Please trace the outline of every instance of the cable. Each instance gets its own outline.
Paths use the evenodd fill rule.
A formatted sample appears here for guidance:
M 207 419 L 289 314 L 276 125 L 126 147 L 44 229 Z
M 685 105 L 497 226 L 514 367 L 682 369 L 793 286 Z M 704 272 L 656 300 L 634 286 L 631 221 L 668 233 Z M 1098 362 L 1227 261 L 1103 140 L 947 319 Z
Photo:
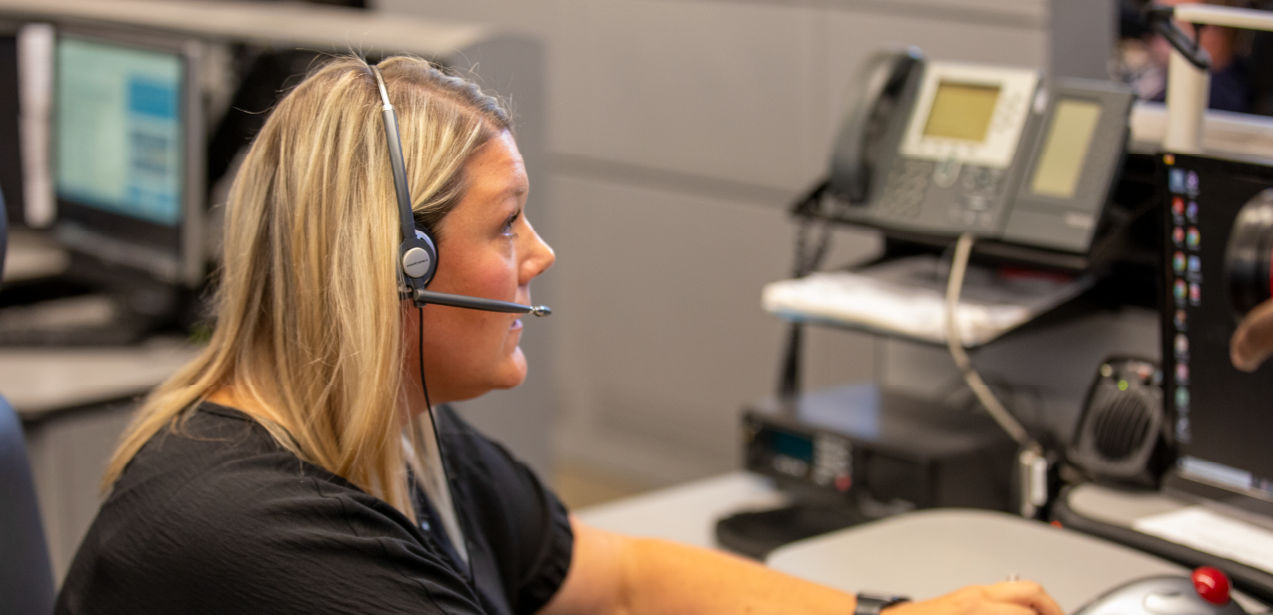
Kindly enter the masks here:
M 957 240 L 950 270 L 945 298 L 945 318 L 947 347 L 956 365 L 961 372 L 965 381 L 993 419 L 1023 448 L 1034 448 L 1038 447 L 1021 423 L 1006 409 L 982 379 L 971 363 L 964 349 L 956 317 L 964 277 L 970 260 L 971 248 L 975 237 L 970 233 L 962 233 Z
M 423 307 L 417 307 L 418 354 L 417 359 L 421 388 L 425 401 L 427 414 L 434 442 L 442 468 L 444 488 L 451 492 L 451 474 L 429 396 L 423 363 L 424 350 L 423 343 Z M 469 584 L 474 584 L 473 567 L 468 533 L 464 528 L 464 520 L 457 508 L 453 494 L 447 493 L 447 502 L 434 502 L 435 509 L 444 503 L 451 508 L 462 545 L 453 545 L 464 561 Z M 448 534 L 447 530 L 443 527 L 443 533 Z M 438 515 L 443 515 L 442 511 L 438 510 Z M 455 537 L 450 537 L 454 543 Z
M 790 208 L 792 212 L 802 216 L 797 223 L 793 269 L 793 278 L 799 279 L 812 273 L 819 268 L 827 253 L 831 242 L 832 230 L 831 220 L 823 215 L 816 220 L 812 210 L 817 206 L 828 184 L 824 181 L 817 185 L 807 194 L 802 196 Z M 803 324 L 793 320 L 790 324 L 779 375 L 778 395 L 781 400 L 793 400 L 800 389 L 800 361 L 803 345 Z M 821 222 L 821 232 L 814 247 L 809 248 L 809 236 L 813 226 Z
M 433 416 L 432 407 L 428 392 L 423 363 L 423 308 L 417 308 L 418 358 L 417 356 L 417 363 L 422 391 L 426 404 L 426 408 L 431 424 L 434 426 L 436 435 L 436 424 L 433 420 Z

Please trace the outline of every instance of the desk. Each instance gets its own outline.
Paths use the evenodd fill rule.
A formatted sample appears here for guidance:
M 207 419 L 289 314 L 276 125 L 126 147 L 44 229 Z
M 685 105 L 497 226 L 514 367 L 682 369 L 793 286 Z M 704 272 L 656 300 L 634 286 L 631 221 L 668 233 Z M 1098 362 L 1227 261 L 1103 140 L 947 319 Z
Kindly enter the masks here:
M 1121 583 L 1156 574 L 1188 574 L 1188 569 L 1138 551 L 1083 534 L 999 512 L 963 509 L 941 509 L 912 512 L 796 543 L 776 550 L 766 562 L 776 569 L 849 591 L 874 590 L 924 597 L 940 595 L 966 585 L 1001 581 L 1012 575 L 1041 582 L 1066 612 L 1072 612 L 1089 600 Z M 1244 596 L 1240 599 L 1250 613 L 1268 611 L 1266 606 Z
M 155 338 L 137 346 L 121 347 L 53 348 L 0 348 L 0 392 L 9 400 L 23 422 L 30 460 L 56 580 L 60 581 L 99 504 L 99 485 L 104 465 L 135 408 L 137 399 L 193 357 L 198 349 L 179 338 Z
M 3 273 L 3 281 L 8 283 L 19 282 L 54 276 L 64 272 L 69 261 L 68 255 L 45 233 L 22 229 L 9 229 L 8 250 Z
M 193 358 L 198 349 L 181 338 L 164 337 L 148 340 L 137 346 L 64 348 L 0 348 L 0 393 L 4 394 L 25 424 L 29 426 L 76 407 L 133 398 L 146 392 L 165 379 L 178 367 Z
M 575 516 L 589 525 L 614 532 L 659 538 L 707 548 L 720 548 L 714 537 L 714 526 L 717 519 L 741 510 L 775 508 L 789 503 L 787 496 L 775 488 L 769 480 L 754 474 L 738 471 L 575 511 Z
M 1077 532 L 997 512 L 959 509 L 941 509 L 914 512 L 801 541 L 777 550 L 766 561 L 772 568 L 848 591 L 902 592 L 919 598 L 937 596 L 962 586 L 999 581 L 1012 574 L 1042 583 L 1067 612 L 1121 583 L 1147 575 L 1188 573 L 1187 569 L 1144 553 Z M 577 511 L 581 521 L 612 531 L 671 539 L 707 547 L 717 547 L 711 529 L 716 518 L 747 508 L 762 508 L 782 505 L 786 499 L 766 481 L 746 472 L 736 472 Z M 1242 595 L 1239 599 L 1250 613 L 1266 612 L 1268 607 Z

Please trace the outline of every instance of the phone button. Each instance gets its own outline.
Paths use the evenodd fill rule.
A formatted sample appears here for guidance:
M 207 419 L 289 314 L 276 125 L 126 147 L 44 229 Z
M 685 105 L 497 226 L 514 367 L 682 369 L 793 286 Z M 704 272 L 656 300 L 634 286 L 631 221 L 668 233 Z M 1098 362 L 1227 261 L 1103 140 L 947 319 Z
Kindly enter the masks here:
M 932 176 L 934 184 L 939 187 L 946 188 L 953 186 L 958 178 L 962 165 L 959 160 L 952 158 L 947 158 L 936 165 Z

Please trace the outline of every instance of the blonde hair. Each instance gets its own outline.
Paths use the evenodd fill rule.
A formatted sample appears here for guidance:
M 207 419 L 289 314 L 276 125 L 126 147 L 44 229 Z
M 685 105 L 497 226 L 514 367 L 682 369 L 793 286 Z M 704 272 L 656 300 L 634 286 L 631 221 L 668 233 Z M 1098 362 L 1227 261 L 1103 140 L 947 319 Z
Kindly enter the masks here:
M 207 348 L 146 398 L 109 463 L 103 485 L 110 488 L 144 444 L 163 429 L 179 429 L 185 410 L 221 388 L 231 387 L 244 412 L 266 427 L 277 442 L 304 460 L 334 472 L 414 518 L 405 471 L 410 459 L 404 448 L 405 398 L 402 394 L 404 343 L 396 264 L 400 242 L 396 202 L 377 86 L 365 60 L 342 56 L 318 68 L 278 103 L 248 152 L 231 189 L 227 206 L 223 263 L 215 305 L 217 321 Z M 417 58 L 393 57 L 379 64 L 397 114 L 416 223 L 434 231 L 463 194 L 463 166 L 484 143 L 511 127 L 507 111 L 473 84 Z

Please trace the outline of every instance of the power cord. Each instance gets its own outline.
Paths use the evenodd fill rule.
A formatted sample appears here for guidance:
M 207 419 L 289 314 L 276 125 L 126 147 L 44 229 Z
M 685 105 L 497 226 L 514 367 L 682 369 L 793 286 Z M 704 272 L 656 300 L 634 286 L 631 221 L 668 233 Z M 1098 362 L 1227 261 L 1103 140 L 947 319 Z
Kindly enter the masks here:
M 789 209 L 800 217 L 797 223 L 793 269 L 793 278 L 798 279 L 816 271 L 821 265 L 830 247 L 832 234 L 832 223 L 831 218 L 815 213 L 829 184 L 824 180 L 799 198 Z M 800 387 L 800 360 L 803 350 L 803 326 L 800 322 L 794 321 L 790 323 L 779 376 L 778 392 L 780 400 L 791 401 L 796 397 Z M 812 249 L 808 243 L 814 224 L 821 224 L 821 231 Z
M 948 280 L 944 308 L 947 347 L 955 364 L 974 395 L 994 420 L 1018 445 L 1019 511 L 1025 517 L 1034 517 L 1046 505 L 1049 498 L 1048 476 L 1049 464 L 1042 447 L 996 397 L 973 366 L 964 348 L 956 317 L 965 274 L 969 264 L 974 237 L 971 233 L 963 233 L 957 239 Z
M 957 240 L 951 266 L 945 298 L 945 318 L 947 347 L 956 365 L 960 370 L 964 380 L 995 421 L 1022 447 L 1031 443 L 1031 439 L 1027 431 L 1003 405 L 974 368 L 963 346 L 961 333 L 957 324 L 957 311 L 964 278 L 970 258 L 973 237 L 972 233 L 962 233 Z

